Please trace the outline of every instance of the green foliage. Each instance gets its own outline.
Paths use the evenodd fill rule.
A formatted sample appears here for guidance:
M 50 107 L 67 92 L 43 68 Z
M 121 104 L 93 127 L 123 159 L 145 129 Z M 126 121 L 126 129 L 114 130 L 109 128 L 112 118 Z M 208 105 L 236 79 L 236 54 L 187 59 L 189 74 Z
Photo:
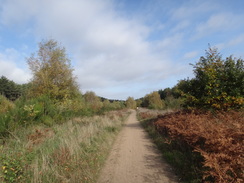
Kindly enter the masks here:
M 103 110 L 106 111 L 115 110 L 122 109 L 121 102 L 117 101 L 110 102 L 109 100 L 104 100 L 103 103 Z
M 137 106 L 141 106 L 143 101 L 141 100 L 143 99 L 138 99 L 136 100 Z
M 102 110 L 105 111 L 117 110 L 122 109 L 125 107 L 124 104 L 124 102 L 122 101 L 110 101 L 106 99 L 106 100 L 103 101 L 103 105 Z
M 3 76 L 0 79 L 0 95 L 2 95 L 9 99 L 10 100 L 14 101 L 15 100 L 21 96 L 22 94 L 22 89 L 21 85 L 19 85 Z
M 192 66 L 194 67 L 195 78 L 191 79 L 183 80 L 178 83 L 178 87 L 181 91 L 184 98 L 185 96 L 185 106 L 189 108 L 190 107 L 206 108 L 207 109 L 224 110 L 242 108 L 244 105 L 244 64 L 242 59 L 236 59 L 231 56 L 223 60 L 218 52 L 216 48 L 210 48 L 206 52 L 206 56 L 200 58 L 199 62 Z
M 116 101 L 112 102 L 106 101 L 105 106 L 95 94 L 94 92 L 91 92 L 84 95 L 84 96 L 80 95 L 75 98 L 71 99 L 66 99 L 59 102 L 52 99 L 47 95 L 43 95 L 32 98 L 28 98 L 22 97 L 14 102 L 14 103 L 10 101 L 3 96 L 0 96 L 0 136 L 7 136 L 8 134 L 21 126 L 28 126 L 42 123 L 43 124 L 48 126 L 52 126 L 56 123 L 62 123 L 65 121 L 77 116 L 91 116 L 95 114 L 101 114 L 106 111 L 113 110 L 122 109 L 124 106 L 122 102 Z
M 6 115 L 0 114 L 0 139 L 2 136 L 6 136 L 7 134 L 8 125 L 10 120 L 9 117 L 11 117 Z
M 1 95 L 0 96 L 0 137 L 4 135 L 5 133 L 6 135 L 6 131 L 8 128 L 9 124 L 11 120 L 11 113 L 10 113 L 15 107 L 14 103 L 11 101 L 10 101 L 5 97 Z
M 165 101 L 165 108 L 175 110 L 181 109 L 182 107 L 181 108 L 182 104 L 182 99 L 180 98 L 175 98 L 172 96 L 167 96 L 164 101 Z
M 12 154 L 2 154 L 0 158 L 1 166 L 1 172 L 0 181 L 1 179 L 4 180 L 6 182 L 10 183 L 19 182 L 19 181 L 22 177 L 24 169 L 23 166 L 23 157 L 20 155 L 17 156 L 19 157 L 14 157 L 10 155 Z
M 14 108 L 14 103 L 9 100 L 4 96 L 0 95 L 0 114 L 7 113 L 9 111 Z
M 90 92 L 86 92 L 83 97 L 84 97 L 85 102 L 86 106 L 87 107 L 95 111 L 99 111 L 103 106 L 103 103 L 102 103 L 100 98 L 97 96 L 96 95 L 94 92 L 88 91 Z
M 147 95 L 143 98 L 142 106 L 145 107 L 152 109 L 162 109 L 166 106 L 165 105 L 163 100 L 161 100 L 159 93 L 155 91 L 156 92 L 153 92 Z
M 13 131 L 19 127 L 20 126 L 26 126 L 26 127 L 33 124 L 42 123 L 48 125 L 52 124 L 56 121 L 61 122 L 70 117 L 66 115 L 70 110 L 63 111 L 60 109 L 60 105 L 56 103 L 47 96 L 43 95 L 35 98 L 27 99 L 23 97 L 17 100 L 14 104 L 2 96 L 0 96 L 0 103 L 1 101 L 0 108 L 0 136 L 7 136 L 5 135 L 9 133 L 9 131 Z
M 106 109 L 111 109 L 112 107 L 112 103 L 108 100 L 104 100 L 103 103 L 103 107 Z
M 128 97 L 125 103 L 126 103 L 126 107 L 129 109 L 136 109 L 137 105 L 137 104 L 133 97 Z
M 33 124 L 31 123 L 35 122 L 41 121 L 42 116 L 48 116 L 46 115 L 53 117 L 58 111 L 56 107 L 54 102 L 48 97 L 44 95 L 34 98 L 28 99 L 22 98 L 16 102 L 16 108 L 12 113 L 15 118 L 16 122 L 17 120 L 19 124 L 26 125 Z
M 164 100 L 168 97 L 172 97 L 176 99 L 180 98 L 181 94 L 180 96 L 180 92 L 178 87 L 177 85 L 171 88 L 166 88 L 163 90 L 159 90 L 158 93 L 160 94 L 160 98 L 163 100 Z

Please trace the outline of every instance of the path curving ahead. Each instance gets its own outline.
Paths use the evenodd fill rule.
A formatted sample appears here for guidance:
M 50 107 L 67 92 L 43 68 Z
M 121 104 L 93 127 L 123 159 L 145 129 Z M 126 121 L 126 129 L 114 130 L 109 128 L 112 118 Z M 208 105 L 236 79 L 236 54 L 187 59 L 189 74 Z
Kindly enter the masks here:
M 136 111 L 133 110 L 126 123 L 115 142 L 110 154 L 107 160 L 99 178 L 98 183 L 176 183 L 176 176 L 171 172 L 171 168 L 162 160 L 160 153 L 155 146 L 151 141 L 146 133 L 140 125 L 138 120 L 136 118 Z

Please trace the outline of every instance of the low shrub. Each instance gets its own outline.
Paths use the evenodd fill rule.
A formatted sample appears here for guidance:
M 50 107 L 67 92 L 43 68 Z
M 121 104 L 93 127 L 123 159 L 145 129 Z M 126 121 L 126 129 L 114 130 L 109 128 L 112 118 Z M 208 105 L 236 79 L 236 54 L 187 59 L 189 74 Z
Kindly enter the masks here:
M 182 152 L 185 152 L 184 148 L 188 148 L 188 145 L 195 152 L 199 153 L 203 157 L 204 161 L 202 162 L 202 158 L 198 159 L 198 163 L 203 164 L 204 172 L 202 179 L 205 181 L 223 183 L 232 182 L 241 183 L 244 178 L 243 172 L 244 166 L 244 160 L 242 155 L 244 154 L 243 145 L 244 135 L 243 131 L 244 123 L 244 115 L 243 111 L 236 111 L 212 113 L 208 112 L 195 111 L 193 112 L 180 112 L 159 117 L 154 124 L 157 131 L 162 135 L 167 137 L 171 140 L 175 141 L 183 147 Z

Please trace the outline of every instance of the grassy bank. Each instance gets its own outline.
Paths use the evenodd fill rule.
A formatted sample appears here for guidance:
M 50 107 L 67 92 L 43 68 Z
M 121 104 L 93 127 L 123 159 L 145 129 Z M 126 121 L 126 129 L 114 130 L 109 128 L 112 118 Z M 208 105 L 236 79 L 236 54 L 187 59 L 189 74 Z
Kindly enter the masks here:
M 11 137 L 7 139 L 2 140 L 0 148 L 0 164 L 1 168 L 0 179 L 1 182 L 31 182 L 35 183 L 42 182 L 95 182 L 97 178 L 100 169 L 104 162 L 115 137 L 117 133 L 120 129 L 124 121 L 128 115 L 128 112 L 124 111 L 117 111 L 113 112 L 109 112 L 104 115 L 91 117 L 75 118 L 65 123 L 49 127 L 42 125 L 28 126 L 28 128 L 21 128 L 11 133 Z

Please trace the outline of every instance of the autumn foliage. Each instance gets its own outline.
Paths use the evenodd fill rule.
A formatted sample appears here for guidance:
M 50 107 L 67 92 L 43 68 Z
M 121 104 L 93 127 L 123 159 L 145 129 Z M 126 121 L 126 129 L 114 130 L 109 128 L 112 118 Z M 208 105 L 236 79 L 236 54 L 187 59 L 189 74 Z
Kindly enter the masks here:
M 62 101 L 68 99 L 73 99 L 77 94 L 79 89 L 77 84 L 76 79 L 73 75 L 73 71 L 70 61 L 67 56 L 65 48 L 59 45 L 57 41 L 50 39 L 52 40 L 42 41 L 39 45 L 39 49 L 36 55 L 34 54 L 29 58 L 27 60 L 29 67 L 33 74 L 32 82 L 32 86 L 30 94 L 35 97 L 38 96 L 46 95 L 53 100 Z
M 131 109 L 135 109 L 137 106 L 136 102 L 133 97 L 128 97 L 126 101 L 125 102 L 127 108 Z
M 182 80 L 178 83 L 178 88 L 181 92 L 181 95 L 185 100 L 184 106 L 188 108 L 200 108 L 217 110 L 221 110 L 238 109 L 243 108 L 244 104 L 244 61 L 241 59 L 236 59 L 231 56 L 223 59 L 217 49 L 218 48 L 210 48 L 206 52 L 206 56 L 204 57 L 202 56 L 196 64 L 192 64 L 194 68 L 195 78 L 192 79 Z
M 150 109 L 163 109 L 164 106 L 165 108 L 165 105 L 163 101 L 162 99 L 161 101 L 160 94 L 156 91 L 155 91 L 151 93 L 146 95 L 143 99 L 142 104 L 143 107 L 146 107 Z
M 154 124 L 156 128 L 160 133 L 169 137 L 173 140 L 175 140 L 192 147 L 195 152 L 199 152 L 204 159 L 203 165 L 205 168 L 203 179 L 204 182 L 231 183 L 229 182 L 242 183 L 244 179 L 243 169 L 244 171 L 244 151 L 243 147 L 244 133 L 243 131 L 244 127 L 244 115 L 243 111 L 220 112 L 215 114 L 204 112 L 205 113 L 193 111 L 194 112 L 181 112 L 165 115 L 158 118 Z

